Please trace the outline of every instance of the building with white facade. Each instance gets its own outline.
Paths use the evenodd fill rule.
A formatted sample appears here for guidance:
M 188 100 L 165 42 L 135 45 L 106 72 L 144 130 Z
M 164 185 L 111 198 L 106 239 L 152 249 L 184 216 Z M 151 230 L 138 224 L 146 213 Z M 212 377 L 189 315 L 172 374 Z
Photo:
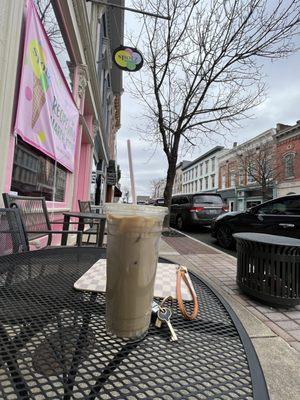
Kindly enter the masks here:
M 185 168 L 190 162 L 191 161 L 183 160 L 176 166 L 176 171 L 173 188 L 173 195 L 177 194 L 181 194 L 183 189 L 183 168 Z
M 212 192 L 216 192 L 218 187 L 218 158 L 228 151 L 221 146 L 217 146 L 212 149 L 194 160 L 182 168 L 183 179 L 182 184 L 182 192 L 185 193 Z

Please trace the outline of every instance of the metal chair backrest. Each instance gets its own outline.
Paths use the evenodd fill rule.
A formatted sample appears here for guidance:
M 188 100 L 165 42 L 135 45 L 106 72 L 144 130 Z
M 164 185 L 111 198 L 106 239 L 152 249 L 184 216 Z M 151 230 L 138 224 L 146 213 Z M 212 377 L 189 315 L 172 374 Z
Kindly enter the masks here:
M 79 206 L 80 212 L 89 213 L 93 212 L 92 211 L 91 205 L 91 201 L 84 201 L 78 200 L 78 204 Z
M 17 253 L 29 250 L 29 245 L 20 214 L 19 209 L 15 208 L 0 208 L 0 256 L 15 253 Z
M 5 207 L 10 208 L 16 206 L 20 211 L 25 230 L 26 231 L 36 231 L 36 233 L 27 233 L 28 240 L 33 240 L 45 236 L 45 234 L 38 231 L 51 231 L 51 226 L 48 214 L 46 203 L 44 197 L 35 197 L 12 195 L 8 193 L 3 193 L 3 198 Z M 51 245 L 52 235 L 48 234 L 48 240 L 47 245 Z

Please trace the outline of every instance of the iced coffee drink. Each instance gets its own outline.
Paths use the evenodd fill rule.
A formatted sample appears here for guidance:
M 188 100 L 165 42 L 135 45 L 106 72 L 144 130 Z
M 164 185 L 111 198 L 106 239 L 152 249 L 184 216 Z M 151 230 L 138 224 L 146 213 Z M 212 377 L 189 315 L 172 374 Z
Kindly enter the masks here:
M 160 207 L 120 204 L 106 204 L 108 233 L 107 246 L 107 274 L 106 297 L 106 325 L 109 332 L 119 337 L 132 339 L 140 337 L 147 331 L 150 321 L 155 278 L 158 256 L 158 251 L 163 219 L 167 211 L 165 207 Z

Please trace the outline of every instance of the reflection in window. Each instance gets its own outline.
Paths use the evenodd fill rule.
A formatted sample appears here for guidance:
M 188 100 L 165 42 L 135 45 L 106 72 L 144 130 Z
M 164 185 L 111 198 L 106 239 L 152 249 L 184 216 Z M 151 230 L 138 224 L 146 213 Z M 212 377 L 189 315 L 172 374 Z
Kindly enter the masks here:
M 67 171 L 57 163 L 55 168 L 55 162 L 50 158 L 28 145 L 22 142 L 19 137 L 15 150 L 12 177 L 11 190 L 18 192 L 19 195 L 24 195 L 38 197 L 42 196 L 46 198 L 46 200 L 54 200 L 60 202 L 64 202 L 67 175 Z
M 294 154 L 289 154 L 284 157 L 284 166 L 285 176 L 286 178 L 290 178 L 294 176 Z

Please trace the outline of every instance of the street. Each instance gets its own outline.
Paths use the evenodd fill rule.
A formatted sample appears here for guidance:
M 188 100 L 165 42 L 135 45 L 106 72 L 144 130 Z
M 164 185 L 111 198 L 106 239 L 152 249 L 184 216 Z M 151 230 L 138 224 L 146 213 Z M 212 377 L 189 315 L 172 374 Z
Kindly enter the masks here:
M 187 230 L 181 231 L 184 233 L 196 239 L 213 247 L 219 250 L 235 257 L 236 257 L 236 251 L 234 250 L 227 250 L 223 248 L 217 244 L 216 239 L 212 238 L 210 232 L 210 228 L 203 227 L 201 228 L 190 228 Z

